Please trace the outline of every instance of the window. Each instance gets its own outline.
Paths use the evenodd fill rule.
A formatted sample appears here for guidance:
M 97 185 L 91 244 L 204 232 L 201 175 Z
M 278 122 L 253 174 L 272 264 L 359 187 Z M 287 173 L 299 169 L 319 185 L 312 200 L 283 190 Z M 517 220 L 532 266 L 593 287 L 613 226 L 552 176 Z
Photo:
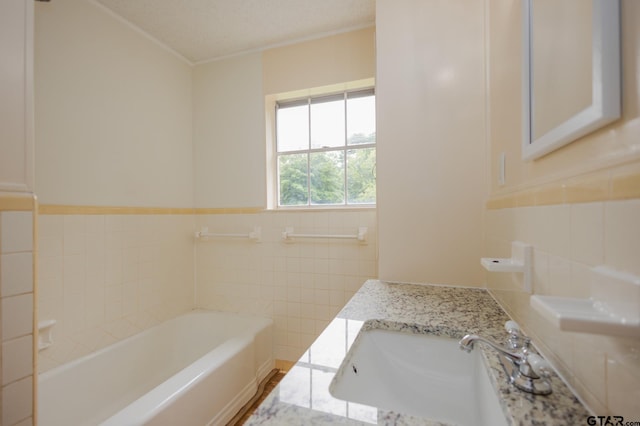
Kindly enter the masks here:
M 280 101 L 276 103 L 276 156 L 278 199 L 278 206 L 334 206 L 373 205 L 376 200 L 375 166 L 376 158 L 375 97 L 373 88 L 317 97 L 310 97 L 293 101 Z

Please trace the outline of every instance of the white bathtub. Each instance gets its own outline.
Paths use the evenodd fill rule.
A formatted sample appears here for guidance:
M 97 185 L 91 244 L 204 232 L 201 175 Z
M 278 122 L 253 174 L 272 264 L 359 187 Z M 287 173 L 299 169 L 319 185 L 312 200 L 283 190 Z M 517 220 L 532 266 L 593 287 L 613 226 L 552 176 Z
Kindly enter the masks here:
M 254 394 L 261 379 L 265 377 L 273 367 L 272 344 L 272 320 L 219 312 L 197 310 L 168 321 L 80 359 L 41 374 L 38 381 L 38 425 L 43 426 L 72 426 L 93 425 L 116 426 L 139 425 L 192 425 L 196 426 L 225 424 Z

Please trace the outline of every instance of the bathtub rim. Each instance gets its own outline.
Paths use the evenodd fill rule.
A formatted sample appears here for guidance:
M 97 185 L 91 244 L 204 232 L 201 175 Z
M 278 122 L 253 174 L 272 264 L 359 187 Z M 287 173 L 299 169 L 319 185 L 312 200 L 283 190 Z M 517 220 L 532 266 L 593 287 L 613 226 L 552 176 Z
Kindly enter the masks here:
M 253 378 L 241 384 L 242 390 L 236 393 L 215 415 L 207 424 L 218 424 L 220 419 L 231 418 L 257 390 L 258 384 L 271 370 L 274 364 L 273 337 L 273 319 L 266 317 L 240 313 L 199 308 L 195 308 L 162 321 L 146 329 L 69 362 L 37 375 L 38 382 L 45 381 L 51 378 L 55 380 L 57 375 L 63 375 L 82 364 L 125 346 L 136 340 L 143 339 L 169 323 L 201 315 L 228 320 L 235 317 L 247 321 L 239 327 L 238 331 L 191 362 L 163 381 L 158 383 L 147 392 L 132 400 L 125 406 L 97 422 L 107 425 L 112 424 L 111 419 L 125 412 L 134 414 L 135 424 L 149 421 L 166 409 L 186 391 L 195 386 L 236 354 L 238 350 L 244 350 L 243 346 L 253 345 L 261 332 L 269 329 L 269 352 L 264 352 L 264 356 L 255 359 Z M 38 401 L 41 396 L 41 388 L 39 385 L 37 393 Z M 116 424 L 131 424 L 130 422 Z
M 230 315 L 248 319 L 254 319 L 264 323 L 254 325 L 247 330 L 257 331 L 269 325 L 273 326 L 274 322 L 271 318 L 240 313 L 215 310 L 203 308 L 195 308 L 162 321 L 147 328 L 139 332 L 92 352 L 66 363 L 62 364 L 51 369 L 37 374 L 37 381 L 44 380 L 50 376 L 60 373 L 72 368 L 80 363 L 97 357 L 104 353 L 124 345 L 133 340 L 152 333 L 153 331 L 169 322 L 185 316 L 204 314 L 219 314 Z

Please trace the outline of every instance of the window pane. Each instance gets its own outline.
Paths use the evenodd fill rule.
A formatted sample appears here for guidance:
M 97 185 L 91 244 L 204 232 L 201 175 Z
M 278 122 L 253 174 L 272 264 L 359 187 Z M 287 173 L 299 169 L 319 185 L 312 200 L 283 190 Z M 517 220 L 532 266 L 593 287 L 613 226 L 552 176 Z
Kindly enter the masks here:
M 336 147 L 345 145 L 345 104 L 344 99 L 325 101 L 321 100 L 317 101 L 312 101 L 311 108 L 311 148 Z
M 310 154 L 310 182 L 311 204 L 344 204 L 344 196 L 345 192 L 344 183 L 344 151 L 331 151 Z
M 375 148 L 364 148 L 360 149 L 352 149 L 347 151 L 347 172 L 348 204 L 372 204 L 376 202 L 376 181 L 375 176 L 376 156 L 376 152 Z
M 279 205 L 285 206 L 308 205 L 308 187 L 307 183 L 308 171 L 308 167 L 307 154 L 292 154 L 290 155 L 281 155 L 278 159 L 279 187 Z
M 293 106 L 279 107 L 277 111 L 277 134 L 276 138 L 277 144 L 277 151 L 282 152 L 309 149 L 309 127 L 308 104 Z
M 347 144 L 352 145 L 367 143 L 376 143 L 375 101 L 375 96 L 363 96 L 347 99 Z

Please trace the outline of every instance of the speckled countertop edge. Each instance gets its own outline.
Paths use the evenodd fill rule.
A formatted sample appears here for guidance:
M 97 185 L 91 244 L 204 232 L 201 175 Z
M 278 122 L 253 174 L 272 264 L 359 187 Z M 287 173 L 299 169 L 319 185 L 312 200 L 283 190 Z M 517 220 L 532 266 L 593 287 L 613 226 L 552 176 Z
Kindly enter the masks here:
M 505 338 L 504 323 L 510 319 L 488 292 L 484 289 L 400 283 L 368 280 L 337 316 L 337 318 L 365 321 L 363 329 L 380 329 L 445 336 L 460 340 L 465 334 L 475 333 L 500 342 Z M 492 383 L 499 397 L 507 422 L 512 425 L 559 425 L 584 423 L 590 414 L 558 376 L 552 377 L 553 394 L 546 396 L 536 396 L 519 391 L 507 382 L 507 378 L 496 352 L 478 344 L 476 351 L 480 349 Z M 278 385 L 245 424 L 250 425 L 342 424 L 347 425 L 364 425 L 368 423 L 281 403 L 277 397 Z M 378 409 L 378 425 L 439 425 L 440 423 L 400 413 Z

